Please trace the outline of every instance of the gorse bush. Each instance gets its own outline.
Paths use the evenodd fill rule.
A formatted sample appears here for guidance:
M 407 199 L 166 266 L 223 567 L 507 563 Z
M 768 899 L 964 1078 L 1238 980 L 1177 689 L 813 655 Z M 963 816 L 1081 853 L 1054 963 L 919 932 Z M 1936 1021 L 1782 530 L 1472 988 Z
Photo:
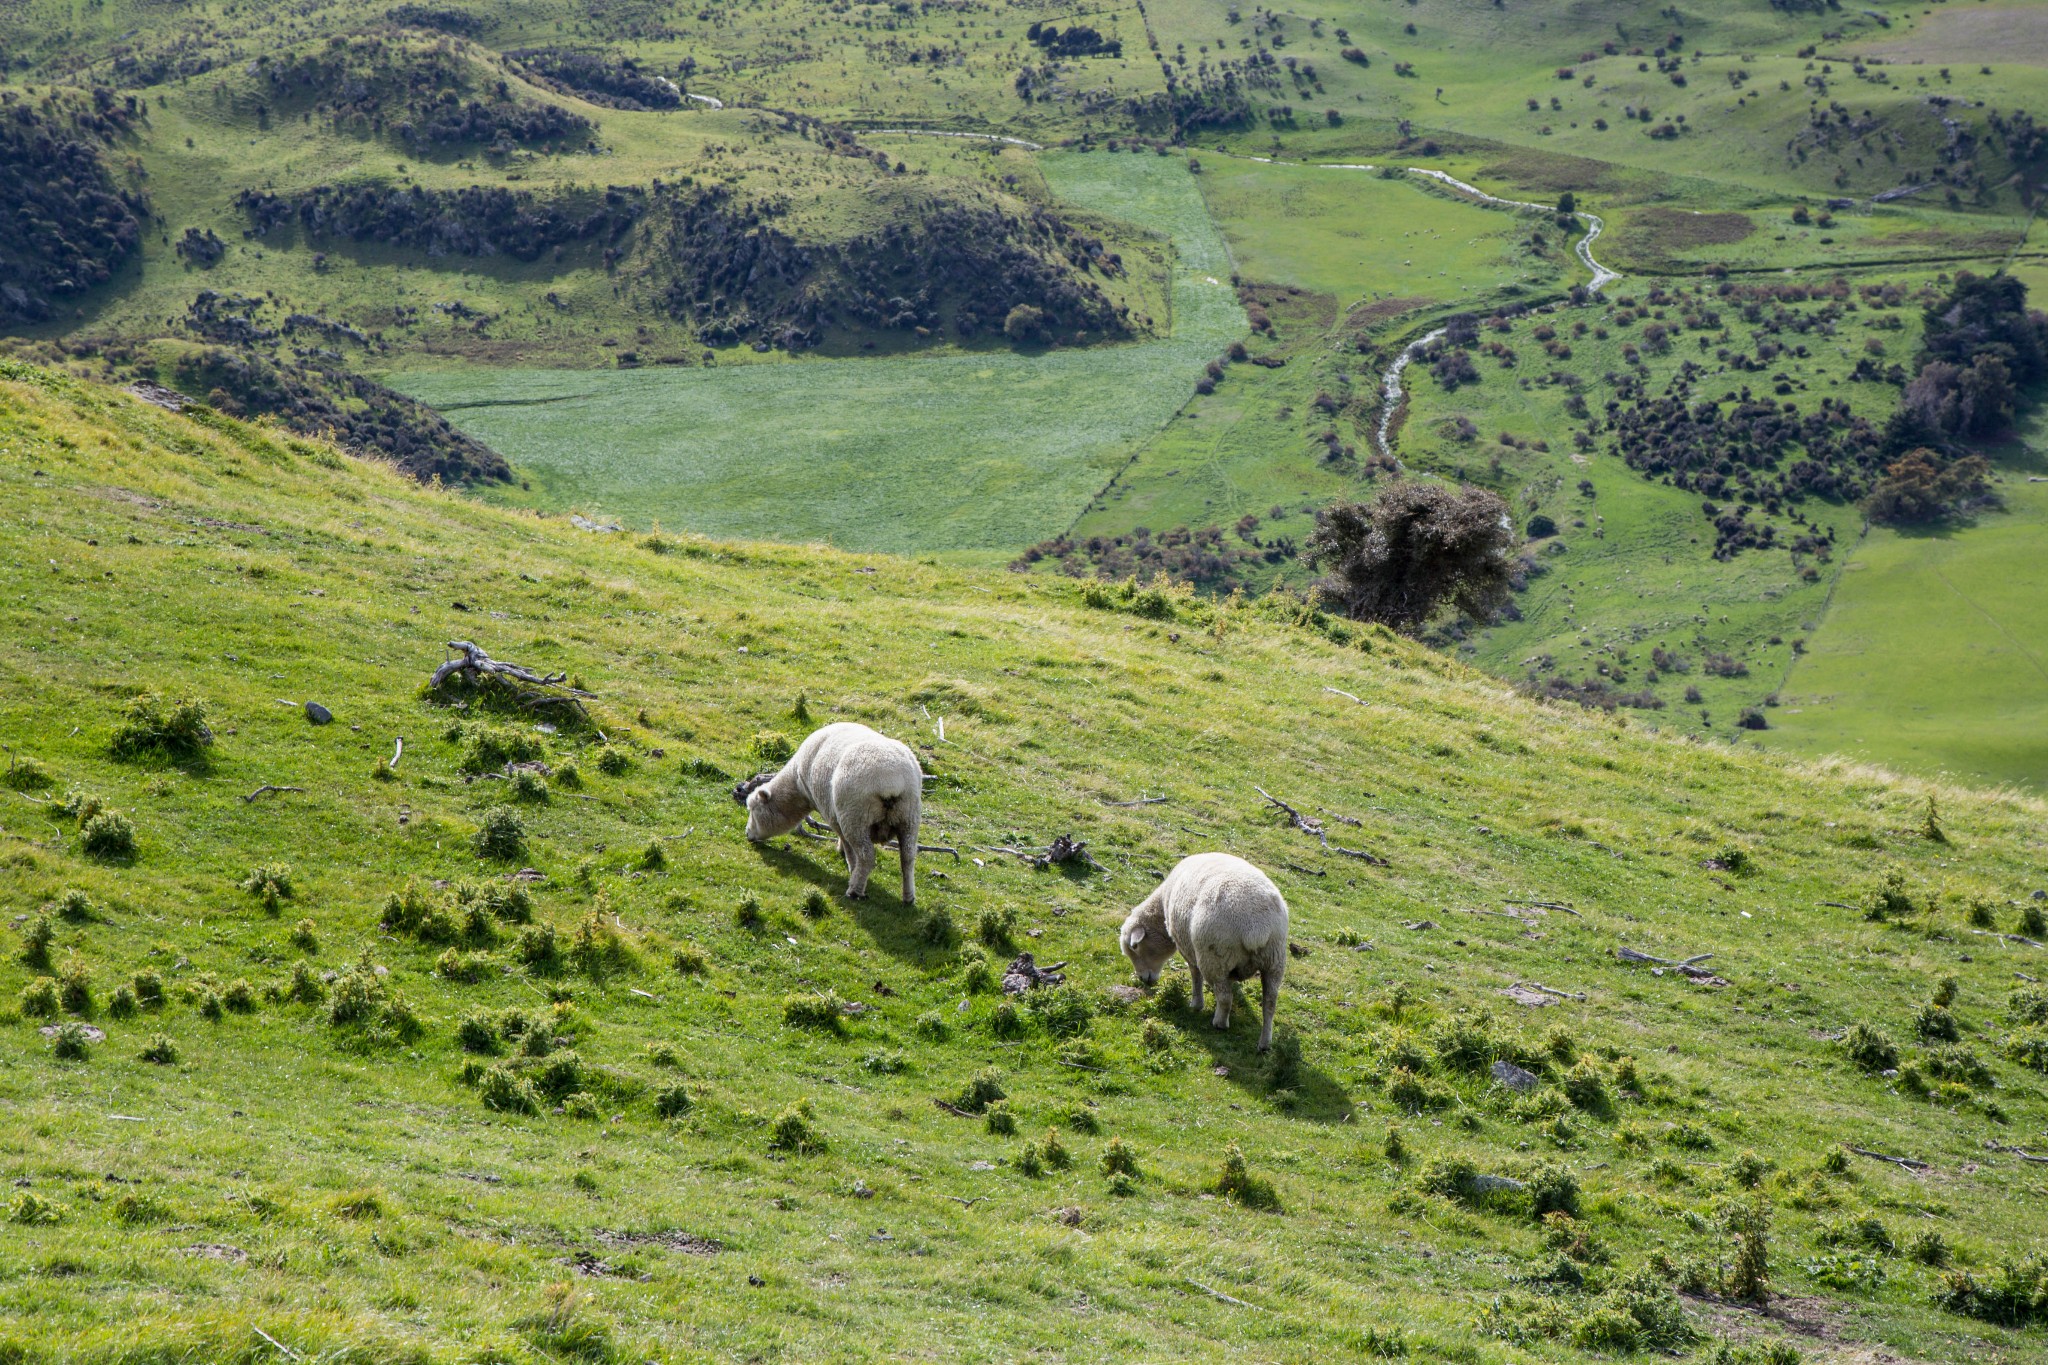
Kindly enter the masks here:
M 203 762 L 215 738 L 206 720 L 210 707 L 204 700 L 188 699 L 169 701 L 154 693 L 133 698 L 114 734 L 109 748 L 114 758 L 128 760 L 154 756 L 194 765 Z
M 21 947 L 19 958 L 26 965 L 33 968 L 46 969 L 51 965 L 50 950 L 55 938 L 55 927 L 47 914 L 39 914 L 29 919 L 21 929 Z
M 1842 1041 L 1844 1050 L 1855 1065 L 1867 1072 L 1876 1072 L 1895 1068 L 1898 1064 L 1898 1054 L 1896 1046 L 1884 1031 L 1860 1020 L 1845 1032 Z
M 843 1002 L 835 993 L 827 992 L 806 995 L 794 994 L 784 997 L 782 1009 L 785 1026 L 825 1031 L 836 1035 L 844 1032 Z
M 288 865 L 258 865 L 239 883 L 240 889 L 258 900 L 268 913 L 277 914 L 283 903 L 295 897 L 292 868 Z
M 522 857 L 525 851 L 525 828 L 523 820 L 515 810 L 503 806 L 493 808 L 484 814 L 472 839 L 472 847 L 478 857 L 501 861 L 509 861 Z
M 770 1124 L 769 1146 L 772 1150 L 799 1155 L 814 1154 L 826 1150 L 826 1140 L 815 1124 L 815 1112 L 809 1100 L 803 1100 L 781 1111 Z
M 543 743 L 534 734 L 514 728 L 483 723 L 475 723 L 463 727 L 464 746 L 459 762 L 461 771 L 477 774 L 502 770 L 507 764 L 539 762 L 545 757 Z
M 83 822 L 80 833 L 81 847 L 87 856 L 101 862 L 122 863 L 133 861 L 137 853 L 136 828 L 126 816 L 114 811 L 102 811 Z
M 1271 1182 L 1250 1172 L 1242 1150 L 1235 1142 L 1228 1146 L 1214 1188 L 1216 1194 L 1252 1208 L 1278 1209 L 1279 1199 Z

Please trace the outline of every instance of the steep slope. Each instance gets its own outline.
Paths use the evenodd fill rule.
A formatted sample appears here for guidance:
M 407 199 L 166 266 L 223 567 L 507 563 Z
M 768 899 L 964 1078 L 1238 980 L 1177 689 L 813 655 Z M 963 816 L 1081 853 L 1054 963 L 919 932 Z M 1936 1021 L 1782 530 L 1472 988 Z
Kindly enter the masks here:
M 2036 996 L 2006 997 L 2041 951 L 1976 930 L 2026 931 L 2045 851 L 2040 803 L 1740 754 L 1528 702 L 1439 655 L 1312 616 L 1288 599 L 1220 604 L 819 551 L 604 535 L 472 504 L 279 433 L 11 365 L 0 380 L 1 741 L 0 908 L 15 930 L 0 972 L 1 1355 L 37 1361 L 318 1358 L 355 1360 L 1204 1358 L 1550 1360 L 1808 1332 L 1821 1355 L 2020 1361 L 2041 1350 L 2022 1299 L 2045 1225 L 2038 1178 L 2012 1153 L 2046 1123 Z M 1275 1060 L 1258 1058 L 1245 1023 L 1218 1037 L 1167 990 L 1130 1000 L 1114 926 L 1175 857 L 1221 846 L 1271 867 L 1292 904 L 1295 943 Z M 856 718 L 914 740 L 932 777 L 928 819 L 923 903 L 844 902 L 828 844 L 745 845 L 728 790 L 812 725 Z M 454 638 L 571 678 L 595 698 L 548 728 L 421 688 Z M 1794 1310 L 1774 1318 L 1700 1297 L 1732 1262 L 1721 1218 L 1769 1203 L 1768 1277 Z M 166 734 L 194 735 L 170 704 L 204 699 L 212 744 L 152 758 L 130 707 L 146 691 Z M 1067 984 L 1009 1009 L 990 981 L 1016 949 L 1066 965 Z M 1861 1071 L 1841 1034 L 1860 1023 L 1897 1041 L 1896 1077 Z M 1091 860 L 1040 871 L 1017 857 L 1067 833 Z M 1618 948 L 1705 961 L 1706 980 L 1615 960 Z M 1288 821 L 1256 787 L 1327 823 L 1330 848 Z M 1527 1096 L 1489 1081 L 1495 1059 L 1529 1070 Z M 1524 1179 L 1521 1191 L 1480 1193 L 1472 1172 Z M 1916 1174 L 1844 1146 L 1929 1163 Z

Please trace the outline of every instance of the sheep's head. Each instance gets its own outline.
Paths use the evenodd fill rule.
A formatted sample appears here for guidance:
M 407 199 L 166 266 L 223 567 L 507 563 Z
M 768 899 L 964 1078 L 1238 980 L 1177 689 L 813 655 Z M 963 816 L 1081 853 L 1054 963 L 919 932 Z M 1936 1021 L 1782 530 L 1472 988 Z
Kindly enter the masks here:
M 1132 964 L 1140 981 L 1148 987 L 1156 983 L 1165 965 L 1176 950 L 1176 945 L 1166 931 L 1162 917 L 1145 905 L 1140 905 L 1125 921 L 1120 932 L 1120 946 Z
M 742 782 L 735 788 L 734 797 L 747 811 L 746 837 L 752 842 L 759 842 L 788 833 L 799 825 L 812 808 L 809 803 L 793 785 L 778 796 L 772 780 L 777 774 L 764 772 Z

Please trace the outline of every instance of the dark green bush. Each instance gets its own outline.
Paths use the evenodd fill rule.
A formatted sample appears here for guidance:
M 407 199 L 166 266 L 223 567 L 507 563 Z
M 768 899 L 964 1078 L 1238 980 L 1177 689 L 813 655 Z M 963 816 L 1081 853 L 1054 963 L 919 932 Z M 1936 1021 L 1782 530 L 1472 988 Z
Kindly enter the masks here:
M 1844 1050 L 1855 1065 L 1867 1072 L 1877 1072 L 1895 1068 L 1898 1064 L 1898 1054 L 1896 1046 L 1884 1031 L 1870 1024 L 1860 1021 L 1851 1026 L 1843 1035 Z
M 486 811 L 471 842 L 478 857 L 509 862 L 522 857 L 525 851 L 525 826 L 518 813 L 510 808 L 501 806 Z
M 815 1115 L 810 1101 L 804 1100 L 781 1111 L 771 1123 L 769 1145 L 772 1150 L 801 1155 L 813 1154 L 825 1150 L 827 1146 L 826 1140 L 815 1124 Z
M 101 862 L 122 863 L 132 861 L 136 855 L 136 829 L 126 816 L 114 811 L 101 811 L 81 825 L 81 848 L 87 856 Z
M 784 998 L 782 1010 L 784 1023 L 787 1027 L 817 1029 L 837 1035 L 844 1033 L 843 1002 L 830 990 L 817 994 L 792 994 Z
M 113 757 L 126 760 L 157 756 L 188 764 L 202 764 L 215 737 L 205 721 L 210 708 L 204 700 L 188 699 L 169 701 L 153 693 L 133 698 L 120 725 L 116 729 L 110 746 Z

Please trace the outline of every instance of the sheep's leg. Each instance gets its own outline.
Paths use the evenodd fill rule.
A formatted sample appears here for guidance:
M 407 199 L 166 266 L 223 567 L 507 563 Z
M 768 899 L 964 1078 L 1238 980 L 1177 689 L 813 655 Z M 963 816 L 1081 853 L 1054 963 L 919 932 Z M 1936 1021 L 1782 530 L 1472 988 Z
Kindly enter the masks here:
M 902 902 L 907 907 L 915 905 L 914 866 L 918 852 L 918 834 L 915 826 L 905 826 L 898 831 L 902 894 Z
M 850 899 L 863 899 L 876 862 L 876 853 L 871 834 L 865 829 L 842 830 L 841 841 L 849 867 L 849 882 L 846 895 Z
M 1228 1030 L 1235 998 L 1235 991 L 1229 972 L 1212 972 L 1210 976 L 1214 989 L 1215 1000 L 1211 1026 L 1218 1030 Z
M 1198 1014 L 1202 1011 L 1204 1004 L 1204 978 L 1198 965 L 1190 958 L 1189 965 L 1192 981 L 1192 992 L 1191 1009 Z
M 1267 1052 L 1271 1049 L 1274 1019 L 1281 985 L 1281 973 L 1264 969 L 1260 974 L 1262 989 L 1262 1005 L 1263 1021 L 1258 1047 L 1259 1052 Z

